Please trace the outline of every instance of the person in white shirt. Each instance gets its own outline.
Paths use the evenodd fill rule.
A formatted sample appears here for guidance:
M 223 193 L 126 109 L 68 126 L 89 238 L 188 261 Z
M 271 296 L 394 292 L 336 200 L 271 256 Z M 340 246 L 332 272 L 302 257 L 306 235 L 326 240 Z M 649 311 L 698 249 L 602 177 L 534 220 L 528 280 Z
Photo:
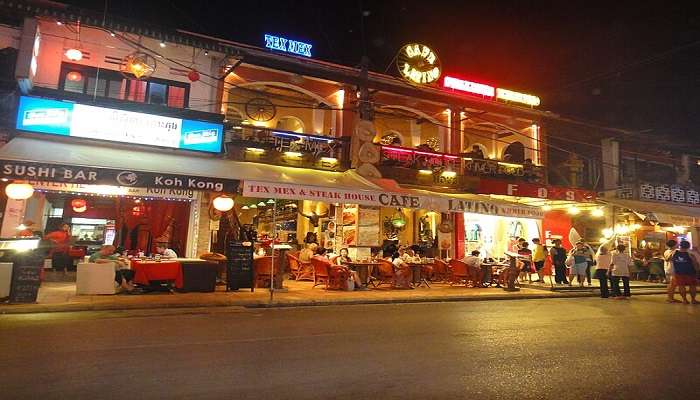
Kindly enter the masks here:
M 663 254 L 664 264 L 664 269 L 665 277 L 667 284 L 667 302 L 671 303 L 678 302 L 675 298 L 676 285 L 673 279 L 673 269 L 671 259 L 673 255 L 677 250 L 678 244 L 675 240 L 668 240 L 666 244 L 667 248 Z
M 165 258 L 176 258 L 178 257 L 175 251 L 167 247 L 167 244 L 160 243 L 162 244 L 158 244 L 156 248 L 156 252 Z
M 612 291 L 613 297 L 617 299 L 625 299 L 631 297 L 629 282 L 630 269 L 629 268 L 632 263 L 632 258 L 625 252 L 626 246 L 620 243 L 616 248 L 616 251 L 612 253 L 611 271 L 610 271 Z M 621 279 L 623 283 L 624 297 L 620 292 L 619 283 Z
M 463 262 L 468 266 L 470 275 L 475 277 L 475 285 L 477 281 L 483 284 L 485 283 L 486 275 L 486 269 L 488 269 L 488 281 L 490 281 L 491 275 L 490 271 L 490 267 L 482 267 L 482 260 L 480 257 L 480 253 L 477 249 L 471 252 L 471 255 L 464 257 Z
M 600 246 L 595 256 L 596 263 L 595 278 L 599 280 L 600 289 L 601 293 L 601 298 L 609 298 L 608 278 L 607 278 L 611 263 L 612 263 L 612 256 L 608 250 L 608 248 L 604 246 Z

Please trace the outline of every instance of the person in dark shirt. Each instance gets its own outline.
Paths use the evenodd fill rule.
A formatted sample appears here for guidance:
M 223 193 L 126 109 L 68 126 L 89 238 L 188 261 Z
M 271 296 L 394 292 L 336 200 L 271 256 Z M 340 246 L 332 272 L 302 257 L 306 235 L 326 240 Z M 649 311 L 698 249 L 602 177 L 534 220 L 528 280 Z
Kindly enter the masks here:
M 679 248 L 670 258 L 672 265 L 674 282 L 680 293 L 683 303 L 688 304 L 687 293 L 686 287 L 688 287 L 690 294 L 692 304 L 699 304 L 696 299 L 697 285 L 697 272 L 696 267 L 698 263 L 693 254 L 689 253 L 690 243 L 687 241 L 681 241 Z
M 555 271 L 555 282 L 558 284 L 568 284 L 568 281 L 566 277 L 567 268 L 565 264 L 567 257 L 567 251 L 562 245 L 562 241 L 559 239 L 555 239 L 553 243 L 554 245 L 550 250 L 550 254 Z

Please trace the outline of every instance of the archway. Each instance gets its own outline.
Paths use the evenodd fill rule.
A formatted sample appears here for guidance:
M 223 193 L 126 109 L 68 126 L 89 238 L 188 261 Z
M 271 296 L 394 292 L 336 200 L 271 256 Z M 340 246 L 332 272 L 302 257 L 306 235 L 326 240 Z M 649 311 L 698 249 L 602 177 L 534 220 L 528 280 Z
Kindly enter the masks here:
M 503 152 L 502 159 L 503 161 L 517 163 L 523 163 L 525 159 L 525 150 L 524 146 L 521 142 L 517 141 L 506 146 Z
M 285 116 L 280 118 L 279 118 L 276 124 L 276 129 L 284 131 L 288 131 L 298 133 L 304 133 L 304 125 L 302 121 L 298 118 L 293 116 Z

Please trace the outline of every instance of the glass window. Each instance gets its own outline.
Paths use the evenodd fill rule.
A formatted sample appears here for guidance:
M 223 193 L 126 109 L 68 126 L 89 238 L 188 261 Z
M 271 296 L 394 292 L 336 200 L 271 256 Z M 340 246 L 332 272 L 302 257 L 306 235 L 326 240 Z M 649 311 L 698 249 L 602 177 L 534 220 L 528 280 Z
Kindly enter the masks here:
M 106 92 L 106 88 L 107 82 L 105 79 L 100 78 L 97 82 L 97 89 L 95 86 L 96 78 L 92 77 L 87 77 L 87 87 L 86 94 L 91 96 L 95 96 L 104 97 Z
M 168 107 L 182 108 L 184 107 L 185 97 L 185 88 L 181 87 L 173 86 L 172 85 L 168 87 Z
M 138 102 L 145 102 L 145 97 L 147 85 L 147 82 L 133 79 L 130 79 L 128 86 L 128 93 L 127 100 Z
M 112 79 L 108 81 L 108 86 L 107 97 L 115 99 L 124 99 L 126 91 L 126 80 L 122 79 L 118 80 Z
M 167 86 L 163 84 L 153 82 L 149 82 L 149 103 L 153 104 L 164 105 L 166 104 L 166 98 Z

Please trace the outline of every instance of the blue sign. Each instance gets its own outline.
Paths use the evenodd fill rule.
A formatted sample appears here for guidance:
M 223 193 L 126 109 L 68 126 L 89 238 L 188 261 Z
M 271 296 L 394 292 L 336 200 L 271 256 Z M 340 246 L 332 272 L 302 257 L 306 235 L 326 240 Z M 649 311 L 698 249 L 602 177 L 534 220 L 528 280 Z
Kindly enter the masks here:
M 292 40 L 276 36 L 266 34 L 264 35 L 265 41 L 265 47 L 271 49 L 299 55 L 307 57 L 312 57 L 311 51 L 312 45 L 310 44 Z
M 55 100 L 21 96 L 18 110 L 16 126 L 18 130 L 55 135 L 86 138 L 116 142 L 215 153 L 221 152 L 223 137 L 223 125 L 209 122 L 176 118 Z

